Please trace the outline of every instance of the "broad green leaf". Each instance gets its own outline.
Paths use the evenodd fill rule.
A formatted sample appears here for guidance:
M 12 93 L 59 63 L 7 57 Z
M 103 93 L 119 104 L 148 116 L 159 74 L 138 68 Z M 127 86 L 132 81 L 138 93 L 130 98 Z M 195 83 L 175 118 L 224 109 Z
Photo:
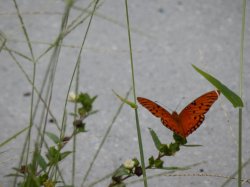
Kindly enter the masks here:
M 67 151 L 60 154 L 61 155 L 60 160 L 62 160 L 68 156 L 68 155 L 72 153 L 72 151 Z
M 39 165 L 44 171 L 47 167 L 47 164 L 45 160 L 42 156 L 43 155 L 38 154 L 40 155 L 37 155 L 38 166 Z
M 218 89 L 219 89 L 224 96 L 232 103 L 235 108 L 238 107 L 242 107 L 244 106 L 243 102 L 240 97 L 231 90 L 226 86 L 214 77 L 211 75 L 203 71 L 194 65 L 192 65 L 195 70 L 199 73 L 205 78 Z
M 152 156 L 148 159 L 149 163 L 149 165 L 151 168 L 154 164 L 155 160 L 153 156 Z
M 167 144 L 161 144 L 159 150 L 161 153 L 165 153 L 165 154 L 169 153 L 169 149 Z
M 46 173 L 44 174 L 39 176 L 39 180 L 42 185 L 45 181 L 49 180 L 48 179 L 48 173 Z
M 163 163 L 164 163 L 162 160 L 158 159 L 156 160 L 155 160 L 154 164 L 156 168 L 162 168 L 163 167 Z
M 175 133 L 173 133 L 173 137 L 176 142 L 182 145 L 185 145 L 187 142 L 186 138 L 184 138 L 179 135 Z
M 58 144 L 60 141 L 59 137 L 53 133 L 49 132 L 45 132 L 48 137 L 55 143 Z
M 169 145 L 169 149 L 170 149 L 172 153 L 175 153 L 180 150 L 180 144 L 178 143 L 172 143 Z
M 77 102 L 82 104 L 82 108 L 81 108 L 80 112 L 90 112 L 92 109 L 92 105 L 95 100 L 98 97 L 96 96 L 95 96 L 91 98 L 88 93 L 80 93 L 77 98 Z
M 133 108 L 137 108 L 137 105 L 135 103 L 128 100 L 124 98 L 119 95 L 113 90 L 112 90 L 115 95 L 123 102 L 127 104 L 131 107 Z
M 159 139 L 157 135 L 153 130 L 154 129 L 149 128 L 150 133 L 156 147 L 159 152 L 162 147 L 162 144 Z
M 130 175 L 131 174 L 130 170 L 126 168 L 122 165 L 114 172 L 113 176 L 116 177 L 120 177 L 126 175 Z
M 140 163 L 136 157 L 132 159 L 134 162 L 134 166 L 136 167 L 140 165 Z
M 58 162 L 60 158 L 60 152 L 53 146 L 51 147 L 50 147 L 47 154 L 46 155 L 47 159 L 49 160 L 49 164 L 54 164 Z

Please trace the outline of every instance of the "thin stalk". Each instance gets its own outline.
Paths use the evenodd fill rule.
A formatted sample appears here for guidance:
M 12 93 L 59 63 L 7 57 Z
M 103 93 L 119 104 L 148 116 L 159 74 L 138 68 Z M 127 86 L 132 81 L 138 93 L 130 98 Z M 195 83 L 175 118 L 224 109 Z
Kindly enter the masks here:
M 56 71 L 59 59 L 59 55 L 61 50 L 61 45 L 63 41 L 64 38 L 63 37 L 59 37 L 57 41 L 53 52 L 50 60 L 50 64 L 52 64 L 49 75 L 49 79 L 47 91 L 46 93 L 48 93 L 48 108 L 50 108 L 50 105 L 52 100 L 54 84 L 55 76 Z M 65 12 L 63 17 L 62 20 L 60 31 L 60 33 L 63 33 L 65 30 L 67 26 L 70 10 L 71 7 L 66 3 Z M 43 127 L 43 131 L 40 142 L 40 148 L 42 148 L 44 140 L 44 137 L 47 126 L 47 120 L 49 115 L 49 111 L 47 109 L 46 111 L 45 118 L 45 122 Z
M 239 111 L 239 122 L 238 137 L 238 187 L 239 187 L 243 186 L 241 185 L 242 173 L 242 108 L 240 108 Z
M 234 177 L 238 174 L 238 170 L 237 170 L 232 174 L 228 177 L 228 179 L 219 187 L 224 187 L 228 186 L 228 184 L 231 180 L 232 179 L 236 179 L 236 177 Z M 250 164 L 250 158 L 248 158 L 248 160 L 243 164 L 242 165 L 242 169 L 248 165 Z M 247 180 L 250 182 L 250 179 Z
M 142 142 L 140 126 L 139 121 L 138 112 L 136 107 L 135 112 L 136 124 L 138 140 L 140 155 L 142 169 L 143 175 L 144 187 L 148 187 L 147 182 L 146 172 L 144 160 L 143 146 Z M 130 27 L 129 20 L 128 5 L 127 0 L 125 0 L 126 14 L 127 23 L 128 35 L 129 44 L 130 54 L 131 69 L 132 77 L 133 92 L 134 102 L 136 105 L 136 98 L 135 83 L 134 74 L 133 59 L 132 46 L 131 42 Z
M 242 98 L 243 86 L 243 78 L 244 60 L 244 42 L 245 28 L 246 4 L 246 0 L 242 0 L 242 26 L 241 30 L 240 53 L 240 92 L 239 90 L 241 99 Z M 238 187 L 241 187 L 242 185 L 241 181 L 242 177 L 242 108 L 240 108 L 239 111 L 239 121 L 238 140 Z
M 31 131 L 33 124 L 33 111 L 34 93 L 34 86 L 32 86 L 31 100 L 30 109 L 29 127 L 29 129 L 26 137 L 24 146 L 23 147 L 22 154 L 21 158 L 19 162 L 19 167 L 20 167 L 23 161 L 23 154 L 25 153 L 25 149 L 26 150 L 26 154 L 25 163 L 27 166 L 29 153 L 30 145 L 30 141 Z M 19 10 L 18 3 L 17 5 L 16 0 L 13 0 L 18 17 L 21 24 L 21 27 L 25 37 L 28 44 L 29 52 L 30 50 L 31 57 L 33 64 L 32 84 L 33 85 L 35 84 L 36 72 L 36 66 L 35 59 L 31 43 L 23 20 L 21 14 Z M 15 186 L 17 181 L 17 177 L 15 177 L 14 181 L 13 186 Z M 26 147 L 27 145 L 28 147 Z M 27 148 L 27 151 L 26 149 Z
M 36 60 L 38 61 L 39 60 L 46 54 L 54 47 L 56 42 L 60 37 L 64 38 L 65 37 L 74 30 L 81 24 L 94 13 L 90 12 L 89 14 L 82 18 L 82 17 L 84 13 L 84 12 L 82 13 L 68 25 L 64 32 L 59 35 L 55 42 L 54 42 L 43 52 L 42 52 Z M 99 5 L 98 5 L 95 9 L 99 8 Z
M 92 14 L 91 14 L 89 22 L 86 29 L 85 35 L 84 35 L 82 43 L 80 49 L 77 59 L 77 61 L 74 68 L 71 79 L 69 84 L 69 88 L 68 88 L 66 97 L 64 106 L 63 121 L 65 120 L 66 116 L 65 110 L 68 102 L 68 96 L 73 82 L 73 78 L 75 75 L 78 65 L 80 62 L 81 55 L 83 50 L 83 48 L 85 44 L 86 40 L 90 27 L 91 23 L 92 23 L 92 19 L 98 3 L 99 1 L 100 0 L 96 0 L 95 3 L 94 7 L 93 8 Z M 61 135 L 60 133 L 60 137 L 62 137 Z
M 31 85 L 32 86 L 34 87 L 35 92 L 39 98 L 42 102 L 43 104 L 47 111 L 48 109 L 49 111 L 49 113 L 51 117 L 55 120 L 55 117 L 48 107 L 45 100 L 43 98 L 41 92 L 40 93 L 35 85 L 32 85 L 32 81 L 29 77 L 29 76 L 26 71 L 25 71 L 21 65 L 17 60 L 10 49 L 8 47 L 4 48 L 7 50 L 9 54 L 12 58 L 21 71 L 24 75 L 27 80 Z M 33 114 L 33 118 L 35 118 L 35 115 L 38 107 L 36 105 L 35 108 Z M 58 125 L 57 121 L 55 121 L 55 124 L 58 129 L 60 129 Z M 37 105 L 39 104 L 35 104 Z
M 80 50 L 78 54 L 77 61 L 74 68 L 70 82 L 66 97 L 65 102 L 64 109 L 66 109 L 67 104 L 68 100 L 68 96 L 73 82 L 73 79 L 76 73 L 79 69 L 79 65 L 81 61 L 81 56 L 86 40 L 90 27 L 90 26 L 92 22 L 93 16 L 98 4 L 99 0 L 96 0 L 94 5 L 93 10 L 91 14 L 89 22 L 87 26 L 86 31 L 84 35 L 83 40 L 81 45 Z M 73 151 L 73 163 L 72 166 L 73 171 L 72 176 L 72 184 L 74 184 L 75 173 L 75 160 L 74 162 L 75 156 Z M 66 110 L 64 110 L 63 117 L 63 121 L 65 121 L 66 117 Z M 74 146 L 75 146 L 76 141 L 74 138 Z M 62 137 L 62 133 L 61 132 L 60 137 Z M 74 151 L 75 147 L 73 147 L 73 149 Z
M 72 174 L 71 179 L 72 177 L 71 181 L 72 179 L 71 185 L 74 186 L 75 186 L 75 177 L 76 155 L 76 145 L 77 141 L 76 141 L 77 136 L 75 134 L 73 137 L 73 141 L 72 158 Z M 77 70 L 75 84 L 75 94 L 78 95 L 79 91 L 80 74 L 80 62 L 77 67 Z M 74 110 L 75 115 L 77 113 L 77 102 L 75 102 Z M 76 131 L 76 127 L 74 125 L 74 133 L 73 133 L 74 135 Z M 74 121 L 76 120 L 76 116 L 74 115 Z

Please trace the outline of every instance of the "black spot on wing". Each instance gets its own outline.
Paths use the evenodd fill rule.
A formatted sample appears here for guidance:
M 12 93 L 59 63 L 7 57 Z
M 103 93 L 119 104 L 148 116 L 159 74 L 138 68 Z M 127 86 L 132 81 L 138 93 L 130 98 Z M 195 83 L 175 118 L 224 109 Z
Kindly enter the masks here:
M 192 118 L 196 121 L 197 121 L 194 126 L 192 126 L 189 130 L 188 128 L 187 135 L 188 135 L 195 131 L 203 122 L 205 119 L 205 115 L 198 115 L 200 116 L 195 116 Z

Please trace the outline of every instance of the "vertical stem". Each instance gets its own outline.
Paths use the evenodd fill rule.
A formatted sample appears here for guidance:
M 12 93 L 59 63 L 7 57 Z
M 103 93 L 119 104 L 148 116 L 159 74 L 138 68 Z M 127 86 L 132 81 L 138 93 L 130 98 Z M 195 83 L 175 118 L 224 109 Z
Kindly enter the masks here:
M 32 130 L 33 124 L 33 112 L 34 94 L 34 88 L 36 77 L 36 64 L 34 55 L 32 47 L 27 30 L 26 29 L 25 25 L 23 20 L 17 3 L 16 0 L 13 0 L 16 10 L 19 20 L 21 24 L 21 27 L 27 42 L 28 46 L 32 59 L 33 64 L 32 81 L 32 88 L 31 99 L 30 110 L 29 127 L 28 131 L 23 148 L 21 158 L 19 162 L 19 166 L 17 167 L 20 167 L 23 161 L 23 159 L 25 159 L 25 165 L 27 165 L 28 161 L 30 146 L 31 128 Z M 17 182 L 17 177 L 15 177 L 14 180 L 13 186 L 15 186 Z M 26 157 L 24 158 L 24 155 L 26 149 Z
M 239 122 L 238 137 L 238 187 L 239 187 L 243 186 L 241 185 L 242 173 L 242 108 L 240 108 L 239 111 Z
M 245 23 L 246 5 L 246 0 L 242 0 L 242 26 L 241 30 L 240 53 L 240 92 L 239 90 L 241 99 L 242 98 L 243 86 L 243 80 L 244 54 L 244 41 L 245 27 Z M 242 171 L 242 108 L 240 108 L 239 111 L 239 123 L 238 140 L 238 187 L 241 187 Z
M 144 187 L 147 187 L 147 180 L 145 167 L 144 158 L 143 147 L 140 128 L 138 114 L 138 112 L 136 108 L 135 110 L 136 124 L 138 140 L 140 155 L 142 169 L 143 175 Z M 128 8 L 127 0 L 125 0 L 126 12 L 127 25 L 128 31 L 129 46 L 130 52 L 131 71 L 132 75 L 133 94 L 134 98 L 134 102 L 136 103 L 136 96 L 135 85 L 134 72 L 133 61 L 132 46 L 131 42 L 130 27 L 129 21 Z

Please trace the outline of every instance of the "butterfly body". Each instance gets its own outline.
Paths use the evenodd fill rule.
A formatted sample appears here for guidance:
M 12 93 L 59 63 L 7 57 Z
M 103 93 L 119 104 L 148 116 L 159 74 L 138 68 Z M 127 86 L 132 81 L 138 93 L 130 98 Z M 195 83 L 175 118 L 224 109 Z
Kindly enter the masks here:
M 218 98 L 220 94 L 221 93 L 217 90 L 213 91 L 210 91 L 199 97 L 193 101 L 188 105 L 178 114 L 177 112 L 173 111 L 172 114 L 171 114 L 161 106 L 150 100 L 145 98 L 139 97 L 137 99 L 140 104 L 149 110 L 152 114 L 161 119 L 162 124 L 177 134 L 185 138 L 198 128 L 201 125 L 205 118 L 205 115 L 212 105 Z

